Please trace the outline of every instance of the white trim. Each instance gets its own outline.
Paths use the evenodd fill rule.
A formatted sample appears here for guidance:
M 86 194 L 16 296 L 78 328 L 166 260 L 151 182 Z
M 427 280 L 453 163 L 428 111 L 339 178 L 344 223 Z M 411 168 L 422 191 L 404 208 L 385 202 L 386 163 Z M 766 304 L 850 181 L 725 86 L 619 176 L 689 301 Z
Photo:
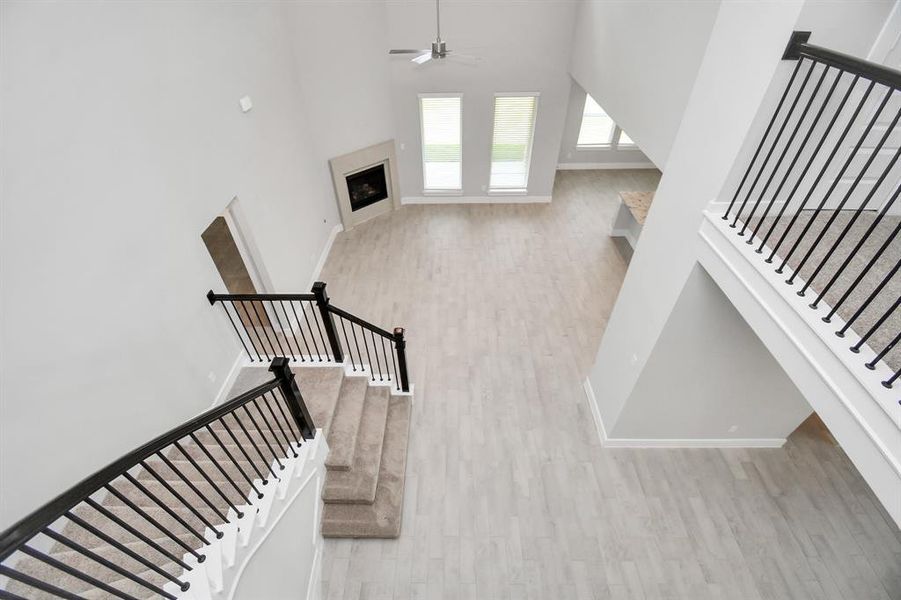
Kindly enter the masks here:
M 401 205 L 416 204 L 498 204 L 521 203 L 548 203 L 552 200 L 550 195 L 542 196 L 532 196 L 513 194 L 494 194 L 482 196 L 450 196 L 446 195 L 436 196 L 407 196 L 401 198 Z
M 597 163 L 559 163 L 556 170 L 618 170 L 641 169 L 657 169 L 656 165 L 649 161 L 645 162 Z
M 656 439 L 610 438 L 607 433 L 601 417 L 596 397 L 589 379 L 585 378 L 583 387 L 591 413 L 596 425 L 600 446 L 607 448 L 781 448 L 787 440 L 783 438 L 729 438 L 715 439 L 711 438 L 685 439 Z
M 307 288 L 312 289 L 313 284 L 319 280 L 322 270 L 331 250 L 333 244 L 338 234 L 342 232 L 344 229 L 343 225 L 339 223 L 333 227 L 323 247 L 316 265 L 313 271 L 310 282 Z

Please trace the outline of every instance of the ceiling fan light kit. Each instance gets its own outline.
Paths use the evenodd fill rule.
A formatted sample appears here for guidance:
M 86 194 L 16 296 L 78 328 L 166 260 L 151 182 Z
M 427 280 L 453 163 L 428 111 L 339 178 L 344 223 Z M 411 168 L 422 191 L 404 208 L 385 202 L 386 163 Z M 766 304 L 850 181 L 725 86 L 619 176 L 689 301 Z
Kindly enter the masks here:
M 446 46 L 446 42 L 441 39 L 440 34 L 440 0 L 436 0 L 436 39 L 432 41 L 430 49 L 393 49 L 389 50 L 389 55 L 400 55 L 415 54 L 416 56 L 411 59 L 411 62 L 421 65 L 433 60 L 442 59 L 446 59 L 451 52 Z M 467 58 L 462 55 L 454 54 L 453 57 Z

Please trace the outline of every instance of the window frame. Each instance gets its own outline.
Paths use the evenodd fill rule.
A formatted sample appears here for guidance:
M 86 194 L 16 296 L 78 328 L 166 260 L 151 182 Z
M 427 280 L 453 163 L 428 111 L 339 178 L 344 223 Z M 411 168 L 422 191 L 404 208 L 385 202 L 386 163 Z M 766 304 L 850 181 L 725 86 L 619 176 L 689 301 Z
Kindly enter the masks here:
M 626 150 L 639 149 L 634 140 L 630 143 L 621 141 L 623 130 L 601 106 L 601 108 L 613 124 L 609 141 L 605 143 L 593 144 L 579 144 L 578 139 L 581 133 L 585 117 L 584 110 L 590 95 L 586 91 L 583 103 L 579 125 L 576 138 L 576 151 L 609 150 Z
M 420 124 L 420 152 L 422 180 L 422 192 L 424 196 L 462 196 L 463 190 L 463 166 L 464 162 L 463 135 L 463 93 L 457 92 L 430 92 L 428 93 L 419 93 L 417 99 Z M 422 100 L 429 98 L 459 98 L 459 105 L 460 165 L 460 186 L 456 188 L 427 188 L 426 171 L 424 125 Z
M 540 99 L 540 92 L 497 92 L 493 94 L 491 133 L 488 150 L 489 154 L 489 162 L 487 191 L 489 195 L 524 195 L 528 194 L 528 188 L 534 143 Z M 496 119 L 496 107 L 497 99 L 505 97 L 521 98 L 531 97 L 535 99 L 530 132 L 530 136 L 527 154 L 528 159 L 525 169 L 525 185 L 521 187 L 491 187 L 491 169 Z

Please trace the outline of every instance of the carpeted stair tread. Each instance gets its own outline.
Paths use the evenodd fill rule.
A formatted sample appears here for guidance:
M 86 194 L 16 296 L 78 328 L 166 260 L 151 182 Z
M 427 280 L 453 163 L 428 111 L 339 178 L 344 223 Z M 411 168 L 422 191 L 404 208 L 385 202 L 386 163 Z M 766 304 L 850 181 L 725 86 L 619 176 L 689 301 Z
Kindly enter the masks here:
M 412 408 L 411 397 L 399 396 L 390 399 L 376 495 L 373 504 L 325 504 L 322 520 L 322 533 L 324 537 L 381 538 L 397 538 L 400 533 L 403 505 L 406 459 Z
M 389 388 L 382 386 L 369 386 L 366 392 L 364 406 L 357 438 L 352 468 L 346 471 L 332 470 L 327 472 L 322 498 L 327 503 L 372 503 L 375 499 L 389 404 Z
M 347 470 L 352 466 L 356 444 L 368 383 L 367 377 L 349 377 L 345 376 L 341 388 L 327 440 L 330 450 L 325 462 L 327 469 Z
M 344 368 L 340 366 L 318 367 L 306 367 L 293 365 L 292 370 L 304 401 L 316 427 L 328 433 L 338 400 L 344 377 Z

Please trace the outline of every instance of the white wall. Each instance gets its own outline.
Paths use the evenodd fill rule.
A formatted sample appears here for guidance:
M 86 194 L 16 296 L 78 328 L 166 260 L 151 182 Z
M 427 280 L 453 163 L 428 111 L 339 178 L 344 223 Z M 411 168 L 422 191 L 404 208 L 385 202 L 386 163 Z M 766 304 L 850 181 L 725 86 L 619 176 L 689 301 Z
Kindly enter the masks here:
M 321 15 L 332 21 L 338 15 L 324 3 L 302 3 L 295 12 L 288 3 L 55 3 L 5 2 L 0 5 L 0 119 L 4 135 L 0 136 L 0 267 L 2 271 L 0 337 L 0 528 L 111 460 L 209 406 L 239 351 L 229 324 L 205 301 L 206 290 L 223 288 L 199 235 L 236 195 L 272 286 L 279 291 L 304 290 L 337 214 L 325 157 L 386 135 L 383 125 L 363 129 L 370 120 L 391 121 L 386 101 L 346 103 L 343 98 L 326 114 L 324 101 L 342 88 L 317 81 L 331 72 L 325 63 L 304 74 L 305 60 L 295 61 L 295 43 Z M 321 52 L 316 57 L 353 79 L 367 78 L 377 62 Z M 360 116 L 360 122 L 323 141 L 344 110 Z M 364 17 L 330 41 L 354 40 L 367 29 Z M 246 94 L 253 98 L 253 111 L 241 114 L 237 99 Z M 363 3 L 345 8 L 370 11 Z
M 601 166 L 615 168 L 619 165 L 623 168 L 634 167 L 638 165 L 653 166 L 649 159 L 638 147 L 624 148 L 579 148 L 577 144 L 582 121 L 582 117 L 587 94 L 577 82 L 573 81 L 571 88 L 558 161 L 558 166 L 565 168 L 584 168 Z
M 704 0 L 669 2 L 650 0 L 584 0 L 579 6 L 573 44 L 571 72 L 576 81 L 608 112 L 661 170 L 665 168 L 719 8 L 719 0 Z
M 418 94 L 429 92 L 459 92 L 463 94 L 463 196 L 484 196 L 489 182 L 494 92 L 540 92 L 528 190 L 529 195 L 551 195 L 570 85 L 566 69 L 569 58 L 575 3 L 497 1 L 484 3 L 453 0 L 442 2 L 442 38 L 446 40 L 449 49 L 481 57 L 483 61 L 475 66 L 446 60 L 418 67 L 403 57 L 390 60 L 402 192 L 404 196 L 420 196 L 423 190 Z M 425 48 L 435 36 L 435 4 L 430 1 L 408 2 L 388 1 L 389 46 L 396 48 Z
M 611 438 L 640 439 L 713 440 L 784 440 L 813 410 L 729 300 L 700 265 L 695 265 L 662 332 L 658 342 L 616 424 L 607 432 Z
M 590 378 L 604 423 L 613 429 L 630 396 L 698 259 L 696 238 L 706 204 L 720 195 L 727 176 L 746 150 L 745 138 L 759 122 L 755 119 L 761 104 L 772 102 L 772 96 L 780 87 L 792 65 L 779 61 L 792 30 L 818 25 L 818 31 L 827 31 L 822 23 L 843 23 L 832 30 L 844 32 L 848 39 L 870 39 L 861 47 L 868 47 L 877 32 L 867 29 L 880 21 L 867 11 L 887 12 L 891 4 L 861 3 L 859 14 L 833 3 L 810 2 L 721 3 L 703 60 L 651 210 L 607 328 Z M 822 35 L 820 44 L 848 49 L 840 40 Z M 672 393 L 689 397 L 689 391 L 672 389 Z

